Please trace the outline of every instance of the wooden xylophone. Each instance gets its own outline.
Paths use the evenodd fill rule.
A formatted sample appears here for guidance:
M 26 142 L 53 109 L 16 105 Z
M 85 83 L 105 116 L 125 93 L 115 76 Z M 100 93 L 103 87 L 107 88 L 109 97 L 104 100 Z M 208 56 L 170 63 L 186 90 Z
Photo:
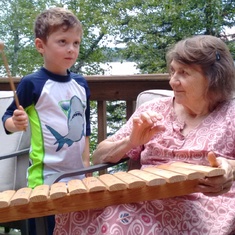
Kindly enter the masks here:
M 112 174 L 106 174 L 95 177 L 88 177 L 82 180 L 72 180 L 67 183 L 61 182 L 50 185 L 44 185 L 38 186 L 34 189 L 27 188 L 23 188 L 16 191 L 12 190 L 4 191 L 0 193 L 0 222 L 6 222 L 39 217 L 61 213 L 106 207 L 106 206 L 125 203 L 129 203 L 180 196 L 190 194 L 195 192 L 195 187 L 199 178 L 219 176 L 225 173 L 224 169 L 176 162 L 169 165 L 162 165 L 154 167 L 149 167 L 142 170 L 133 170 L 126 172 L 119 172 Z

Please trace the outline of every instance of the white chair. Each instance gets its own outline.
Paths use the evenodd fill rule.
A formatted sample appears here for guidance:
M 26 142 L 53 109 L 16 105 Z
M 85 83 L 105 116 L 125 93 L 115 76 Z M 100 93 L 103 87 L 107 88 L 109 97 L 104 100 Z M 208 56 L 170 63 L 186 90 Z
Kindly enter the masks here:
M 147 90 L 142 92 L 137 96 L 136 103 L 136 108 L 137 108 L 142 104 L 147 101 L 149 101 L 156 98 L 167 97 L 173 96 L 173 91 L 171 90 L 154 89 L 153 89 L 151 90 Z
M 30 142 L 29 137 L 29 129 L 25 132 L 19 132 L 12 134 L 8 135 L 6 134 L 2 124 L 0 126 L 0 170 L 1 174 L 0 181 L 0 192 L 7 190 L 16 190 L 20 188 L 26 187 L 27 183 L 26 175 L 29 164 L 29 157 L 28 155 Z M 22 235 L 29 235 L 28 231 L 27 220 L 23 220 L 21 221 L 17 221 L 0 224 L 1 227 L 5 227 L 6 230 L 12 228 L 20 230 Z M 6 109 L 13 100 L 13 93 L 9 91 L 0 91 L 0 116 L 2 117 Z

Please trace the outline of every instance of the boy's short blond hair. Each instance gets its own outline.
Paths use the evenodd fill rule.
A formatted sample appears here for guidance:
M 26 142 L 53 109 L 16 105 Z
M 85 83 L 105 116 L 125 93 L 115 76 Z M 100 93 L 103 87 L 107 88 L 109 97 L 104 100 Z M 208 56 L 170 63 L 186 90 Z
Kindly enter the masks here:
M 36 19 L 34 26 L 34 30 L 35 38 L 38 38 L 42 40 L 46 43 L 48 36 L 59 29 L 63 28 L 64 32 L 71 28 L 77 27 L 78 30 L 78 34 L 80 34 L 82 38 L 82 35 L 83 32 L 81 23 L 78 19 L 70 10 L 68 10 L 63 8 L 55 7 L 46 10 L 39 14 Z

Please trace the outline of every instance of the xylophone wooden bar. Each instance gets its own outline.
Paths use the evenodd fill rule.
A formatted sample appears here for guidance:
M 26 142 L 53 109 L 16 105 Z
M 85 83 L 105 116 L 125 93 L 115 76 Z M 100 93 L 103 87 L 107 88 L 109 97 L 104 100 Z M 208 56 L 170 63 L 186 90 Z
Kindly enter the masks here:
M 189 169 L 191 169 L 202 173 L 207 177 L 212 177 L 223 174 L 226 172 L 223 169 L 219 168 L 212 168 L 212 170 L 210 166 L 205 166 L 197 165 L 181 162 L 175 162 L 171 164 L 171 166 L 175 166 L 184 168 Z
M 5 191 L 0 193 L 0 222 L 5 222 L 39 217 L 61 213 L 66 213 L 74 211 L 102 208 L 110 205 L 160 199 L 190 194 L 195 192 L 195 188 L 199 179 L 206 176 L 211 177 L 225 174 L 224 169 L 181 163 L 174 163 L 170 165 L 163 165 L 155 167 L 149 167 L 142 170 L 134 170 L 127 172 L 117 172 L 112 175 L 106 174 L 96 177 L 89 177 L 82 180 L 70 180 L 67 185 L 63 182 L 54 183 L 50 188 L 48 185 L 42 185 L 35 188 L 36 189 L 24 188 L 20 189 L 16 192 L 12 190 Z

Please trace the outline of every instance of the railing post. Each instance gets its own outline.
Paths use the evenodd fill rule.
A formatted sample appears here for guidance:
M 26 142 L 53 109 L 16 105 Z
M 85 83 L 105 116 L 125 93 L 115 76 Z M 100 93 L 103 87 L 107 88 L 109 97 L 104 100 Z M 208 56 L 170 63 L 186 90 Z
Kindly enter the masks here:
M 107 137 L 107 119 L 106 108 L 107 104 L 106 106 L 106 101 L 97 101 L 98 117 L 98 143 L 99 143 Z
M 98 143 L 99 143 L 107 137 L 107 112 L 106 108 L 107 106 L 106 101 L 97 101 L 98 117 Z M 99 171 L 99 175 L 101 175 L 107 173 L 107 169 L 103 170 L 101 170 Z
M 136 103 L 136 101 L 131 101 L 127 100 L 126 103 L 126 120 L 128 120 L 133 113 L 135 109 Z

